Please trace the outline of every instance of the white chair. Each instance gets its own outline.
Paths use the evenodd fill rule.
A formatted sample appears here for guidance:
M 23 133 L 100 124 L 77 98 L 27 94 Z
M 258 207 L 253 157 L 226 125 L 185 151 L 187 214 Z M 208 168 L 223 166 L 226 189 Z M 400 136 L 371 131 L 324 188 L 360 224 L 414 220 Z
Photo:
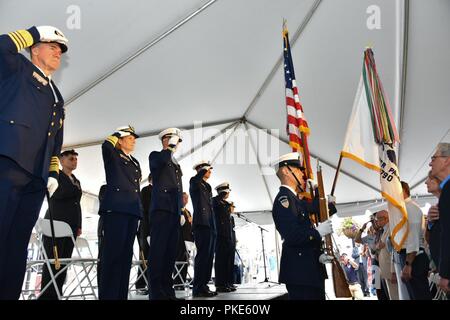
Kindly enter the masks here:
M 188 259 L 188 261 L 176 261 L 175 264 L 175 273 L 172 277 L 174 280 L 178 278 L 180 280 L 181 280 L 183 286 L 189 286 L 192 282 L 193 280 L 189 272 L 189 266 L 193 264 L 193 260 L 195 256 L 196 250 L 196 248 L 194 242 L 190 241 L 183 241 L 185 242 L 186 252 Z M 184 268 L 186 268 L 187 272 L 186 280 L 182 279 L 181 273 Z
M 58 299 L 66 299 L 76 297 L 80 297 L 85 299 L 87 295 L 93 295 L 94 299 L 97 299 L 93 284 L 89 275 L 94 268 L 98 260 L 91 257 L 92 258 L 82 258 L 78 247 L 73 236 L 72 230 L 67 223 L 60 221 L 54 221 L 54 234 L 55 238 L 62 238 L 67 237 L 72 240 L 74 247 L 74 252 L 71 258 L 65 258 L 59 259 L 62 268 L 54 274 L 50 264 L 55 264 L 55 259 L 49 259 L 43 245 L 43 236 L 52 237 L 50 221 L 46 219 L 38 219 L 35 227 L 39 237 L 39 244 L 44 260 L 41 262 L 46 264 L 50 274 L 51 280 L 45 287 L 41 289 L 40 296 L 50 285 L 54 286 Z M 81 271 L 75 270 L 75 277 L 77 280 L 77 284 L 73 290 L 67 295 L 65 295 L 57 289 L 56 279 L 63 271 L 68 269 L 70 266 L 74 267 L 76 266 L 81 268 Z M 81 290 L 81 294 L 75 295 L 73 293 L 77 287 Z M 88 285 L 83 287 L 83 281 L 87 281 Z M 90 289 L 90 293 L 85 292 L 86 287 Z
M 139 257 L 137 257 L 134 250 L 133 251 L 133 258 L 131 268 L 137 267 L 136 268 L 136 272 L 134 273 L 130 273 L 129 290 L 128 295 L 130 299 L 132 299 L 131 292 L 133 291 L 137 291 L 136 286 L 136 284 L 142 277 L 148 289 L 149 288 L 149 284 L 146 276 L 148 265 L 148 261 L 144 259 L 145 257 L 143 252 L 141 251 L 138 252 Z M 150 237 L 147 237 L 147 240 L 149 244 L 150 242 Z
M 40 286 L 40 264 L 42 264 L 42 260 L 39 260 L 40 256 L 40 251 L 38 235 L 34 231 L 30 237 L 27 250 L 28 250 L 27 260 L 27 264 L 24 281 L 21 294 L 21 299 L 36 299 L 36 287 Z

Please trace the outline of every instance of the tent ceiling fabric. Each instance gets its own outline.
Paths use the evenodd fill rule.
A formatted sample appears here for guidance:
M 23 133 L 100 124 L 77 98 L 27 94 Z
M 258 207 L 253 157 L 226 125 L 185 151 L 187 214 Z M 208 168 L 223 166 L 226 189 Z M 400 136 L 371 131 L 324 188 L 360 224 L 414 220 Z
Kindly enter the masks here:
M 118 126 L 131 124 L 140 132 L 147 133 L 173 126 L 190 127 L 196 120 L 217 125 L 204 129 L 222 129 L 243 116 L 248 107 L 255 101 L 246 118 L 260 128 L 276 129 L 284 140 L 286 123 L 283 74 L 281 67 L 270 77 L 271 72 L 282 53 L 281 27 L 283 18 L 287 20 L 291 36 L 306 21 L 311 10 L 318 5 L 293 46 L 292 51 L 301 101 L 312 132 L 309 141 L 312 153 L 326 163 L 336 166 L 343 142 L 361 71 L 363 51 L 367 45 L 372 45 L 380 76 L 398 123 L 401 117 L 398 104 L 401 91 L 401 49 L 403 45 L 399 33 L 403 22 L 399 20 L 405 1 L 377 0 L 306 1 L 292 0 L 217 0 L 160 41 L 67 105 L 64 142 L 66 146 L 100 142 Z M 68 53 L 64 56 L 62 69 L 53 76 L 67 101 L 168 30 L 210 1 L 204 0 L 130 1 L 82 0 L 40 1 L 38 5 L 22 0 L 0 2 L 0 30 L 4 33 L 34 25 L 54 25 L 60 28 L 70 40 Z M 428 160 L 434 147 L 440 140 L 449 141 L 450 61 L 450 2 L 445 0 L 409 0 L 404 110 L 400 152 L 400 175 L 412 185 L 421 181 L 428 171 Z M 232 198 L 240 211 L 271 210 L 271 199 L 276 195 L 279 184 L 274 174 L 262 175 L 268 164 L 280 154 L 290 150 L 286 144 L 249 125 L 249 133 L 241 123 L 222 151 L 225 134 L 181 161 L 184 171 L 183 182 L 186 189 L 192 174 L 191 165 L 199 154 L 207 158 L 218 154 L 211 185 L 229 180 L 233 190 Z M 86 191 L 96 194 L 104 179 L 100 144 L 79 148 L 79 167 L 75 173 Z M 341 173 L 336 190 L 338 202 L 348 203 L 375 199 L 381 197 L 375 190 Z M 148 174 L 148 153 L 161 147 L 156 136 L 138 139 L 136 155 L 142 166 L 144 177 Z M 379 186 L 377 178 L 367 177 L 366 171 L 346 160 L 342 168 L 372 187 Z M 380 7 L 381 29 L 367 29 L 368 7 L 373 5 Z M 78 6 L 81 14 L 81 29 L 70 29 L 66 23 L 70 16 L 67 11 L 70 6 Z M 224 163 L 219 160 L 232 152 L 253 159 L 251 163 Z M 330 190 L 335 171 L 331 166 L 323 165 L 326 191 Z M 186 138 L 178 157 L 198 143 Z M 237 149 L 241 145 L 233 140 L 248 136 L 243 150 Z M 412 192 L 419 194 L 427 194 L 422 182 Z M 262 149 L 259 141 L 274 146 L 269 153 Z M 256 154 L 249 143 L 248 137 L 258 146 Z M 213 135 L 217 132 L 205 132 L 203 140 Z M 187 137 L 194 136 L 194 130 L 186 130 Z M 260 160 L 262 168 L 258 166 L 256 159 Z

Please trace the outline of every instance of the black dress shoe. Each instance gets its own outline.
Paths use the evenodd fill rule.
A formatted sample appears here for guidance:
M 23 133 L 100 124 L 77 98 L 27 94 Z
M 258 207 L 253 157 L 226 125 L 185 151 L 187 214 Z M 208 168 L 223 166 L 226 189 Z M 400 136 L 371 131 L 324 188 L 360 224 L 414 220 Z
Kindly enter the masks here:
M 210 291 L 202 291 L 204 292 L 193 293 L 193 297 L 212 297 L 216 295 L 217 295 L 217 293 Z
M 230 285 L 226 287 L 230 289 L 230 291 L 236 291 L 237 290 L 235 286 L 231 285 Z
M 171 301 L 183 301 L 186 299 L 182 298 L 178 298 L 175 296 L 169 296 L 167 299 Z
M 148 295 L 149 293 L 150 292 L 146 289 L 138 289 L 136 292 L 137 295 Z
M 208 292 L 213 294 L 213 296 L 217 296 L 219 294 L 215 291 L 208 290 Z
M 224 286 L 217 286 L 216 288 L 216 292 L 222 292 L 227 293 L 232 291 L 231 288 Z

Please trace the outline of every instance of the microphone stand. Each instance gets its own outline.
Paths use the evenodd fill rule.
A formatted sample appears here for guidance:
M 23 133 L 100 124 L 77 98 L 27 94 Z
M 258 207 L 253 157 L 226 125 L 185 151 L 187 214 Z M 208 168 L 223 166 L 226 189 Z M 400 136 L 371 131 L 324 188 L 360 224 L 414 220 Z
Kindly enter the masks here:
M 263 258 L 264 266 L 264 273 L 265 277 L 264 281 L 258 283 L 270 283 L 278 285 L 279 284 L 278 282 L 274 282 L 269 280 L 267 275 L 266 264 L 266 258 L 265 251 L 264 238 L 263 231 L 267 232 L 269 231 L 265 229 L 259 225 L 254 222 L 250 220 L 241 213 L 237 213 L 239 212 L 235 213 L 239 218 L 247 222 L 255 225 L 259 228 L 261 233 L 262 247 Z M 270 287 L 270 286 L 271 285 L 267 286 Z

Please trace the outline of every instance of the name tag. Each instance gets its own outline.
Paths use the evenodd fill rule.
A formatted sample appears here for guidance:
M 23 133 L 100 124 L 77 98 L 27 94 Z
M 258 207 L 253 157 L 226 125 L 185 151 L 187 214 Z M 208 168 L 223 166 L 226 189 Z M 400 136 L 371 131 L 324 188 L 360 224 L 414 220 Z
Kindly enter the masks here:
M 36 72 L 34 71 L 32 75 L 35 79 L 43 85 L 46 86 L 48 85 L 48 81 L 46 80 L 40 75 Z

